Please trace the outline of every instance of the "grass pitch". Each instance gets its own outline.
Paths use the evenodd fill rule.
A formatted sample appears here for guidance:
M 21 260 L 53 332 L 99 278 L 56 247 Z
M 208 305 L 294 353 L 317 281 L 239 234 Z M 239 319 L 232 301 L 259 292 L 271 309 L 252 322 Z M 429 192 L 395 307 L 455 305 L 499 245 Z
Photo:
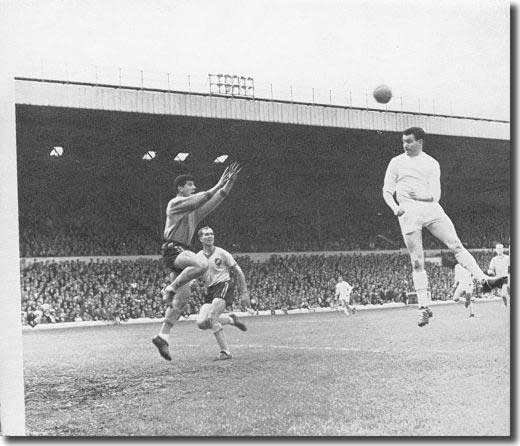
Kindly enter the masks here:
M 509 311 L 500 302 L 476 303 L 477 318 L 469 319 L 463 305 L 436 306 L 430 324 L 423 328 L 416 327 L 417 309 L 409 308 L 362 311 L 348 317 L 339 312 L 243 318 L 249 329 L 245 333 L 226 325 L 225 330 L 234 360 L 212 362 L 218 350 L 212 332 L 198 330 L 193 322 L 180 322 L 172 332 L 172 363 L 164 361 L 150 342 L 160 324 L 125 325 L 24 332 L 24 351 L 27 435 L 105 436 L 487 436 L 510 436 L 510 344 Z

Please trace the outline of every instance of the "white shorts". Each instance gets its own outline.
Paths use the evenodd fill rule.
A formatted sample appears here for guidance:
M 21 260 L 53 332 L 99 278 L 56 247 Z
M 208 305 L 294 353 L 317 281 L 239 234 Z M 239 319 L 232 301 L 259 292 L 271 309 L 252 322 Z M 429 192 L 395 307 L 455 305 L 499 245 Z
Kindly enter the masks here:
M 451 221 L 442 208 L 439 203 L 427 203 L 419 202 L 415 203 L 406 203 L 402 206 L 406 212 L 398 218 L 402 234 L 405 235 L 420 230 L 424 227 L 436 222 L 445 221 L 451 224 Z

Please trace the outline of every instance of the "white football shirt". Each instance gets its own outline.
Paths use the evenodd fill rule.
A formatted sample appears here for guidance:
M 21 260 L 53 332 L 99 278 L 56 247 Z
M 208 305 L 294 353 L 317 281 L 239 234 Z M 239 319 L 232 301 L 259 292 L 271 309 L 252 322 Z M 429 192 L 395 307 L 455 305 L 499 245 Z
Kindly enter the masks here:
M 211 286 L 221 282 L 230 281 L 229 269 L 233 267 L 237 264 L 232 255 L 224 249 L 215 246 L 213 252 L 208 256 L 202 251 L 204 250 L 199 251 L 199 255 L 203 255 L 207 258 L 209 265 L 207 272 L 205 273 L 204 280 L 207 287 Z
M 352 287 L 349 283 L 345 281 L 341 281 L 336 284 L 335 288 L 336 292 L 335 295 L 338 296 L 338 294 L 340 299 L 345 299 L 349 297 L 352 289 Z
M 510 260 L 509 255 L 497 255 L 491 259 L 490 263 L 489 270 L 493 272 L 496 277 L 502 277 L 508 275 L 508 268 L 510 264 Z
M 404 202 L 413 203 L 418 203 L 410 197 L 410 192 L 414 192 L 421 196 L 432 196 L 435 202 L 439 201 L 441 195 L 440 176 L 440 165 L 434 158 L 422 151 L 419 155 L 411 157 L 404 153 L 391 159 L 387 168 L 384 181 L 383 191 L 392 193 L 396 192 L 397 200 L 400 205 Z

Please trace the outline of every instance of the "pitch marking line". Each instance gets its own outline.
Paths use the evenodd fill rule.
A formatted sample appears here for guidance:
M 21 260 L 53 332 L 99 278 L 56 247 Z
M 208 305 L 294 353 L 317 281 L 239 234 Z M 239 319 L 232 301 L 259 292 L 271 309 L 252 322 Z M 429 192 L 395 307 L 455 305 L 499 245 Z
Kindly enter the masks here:
M 275 345 L 269 344 L 265 345 L 259 344 L 234 344 L 229 346 L 232 348 L 271 349 L 298 350 L 305 351 L 316 351 L 349 352 L 371 353 L 384 354 L 394 356 L 400 356 L 408 354 L 417 355 L 416 350 L 405 350 L 397 352 L 380 349 L 373 349 L 350 347 L 335 347 L 325 346 L 321 347 L 309 346 L 293 346 Z M 460 350 L 455 350 L 435 349 L 437 350 L 428 349 L 427 352 L 439 355 L 458 355 L 463 352 Z M 470 353 L 480 354 L 480 352 L 472 352 Z
M 230 344 L 229 348 L 256 349 L 277 349 L 301 351 L 320 351 L 343 352 L 353 352 L 385 354 L 395 356 L 400 356 L 407 353 L 414 355 L 416 355 L 416 351 L 407 351 L 395 352 L 379 349 L 367 349 L 352 347 L 335 347 L 325 346 L 321 347 L 309 346 L 290 346 L 266 344 Z M 460 354 L 462 351 L 450 350 L 428 350 L 428 352 L 447 355 L 452 354 Z M 176 347 L 201 348 L 205 346 L 201 345 L 189 345 L 186 344 Z
M 341 318 L 337 318 L 339 319 L 319 319 L 303 321 L 284 321 L 284 324 L 295 324 L 314 323 L 321 323 L 319 324 L 326 322 L 335 322 L 339 320 L 341 320 Z
M 325 346 L 321 347 L 307 346 L 294 346 L 274 345 L 270 344 L 266 345 L 258 344 L 246 344 L 242 345 L 238 344 L 234 344 L 229 347 L 238 348 L 265 349 L 279 349 L 292 350 L 315 351 L 336 351 L 349 352 L 354 351 L 365 352 L 378 353 L 393 354 L 382 350 L 370 349 L 365 349 L 342 347 L 335 347 Z

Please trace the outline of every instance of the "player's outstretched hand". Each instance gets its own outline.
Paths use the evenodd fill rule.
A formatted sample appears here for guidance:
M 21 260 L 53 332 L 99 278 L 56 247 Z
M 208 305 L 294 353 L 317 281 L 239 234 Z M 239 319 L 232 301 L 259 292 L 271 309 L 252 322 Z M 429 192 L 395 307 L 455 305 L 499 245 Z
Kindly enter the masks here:
M 228 165 L 218 181 L 216 186 L 219 188 L 223 186 L 227 183 L 231 176 L 231 169 Z
M 222 189 L 225 193 L 229 193 L 237 177 L 237 176 L 241 169 L 241 167 L 239 163 L 234 162 L 226 169 L 225 173 L 227 173 L 227 178 L 225 183 Z
M 230 169 L 231 175 L 235 175 L 239 173 L 242 168 L 240 164 L 241 163 L 235 162 L 230 166 Z
M 240 172 L 242 168 L 240 164 L 236 162 L 234 162 L 230 167 L 230 178 L 228 178 L 232 181 L 235 181 L 239 172 Z

